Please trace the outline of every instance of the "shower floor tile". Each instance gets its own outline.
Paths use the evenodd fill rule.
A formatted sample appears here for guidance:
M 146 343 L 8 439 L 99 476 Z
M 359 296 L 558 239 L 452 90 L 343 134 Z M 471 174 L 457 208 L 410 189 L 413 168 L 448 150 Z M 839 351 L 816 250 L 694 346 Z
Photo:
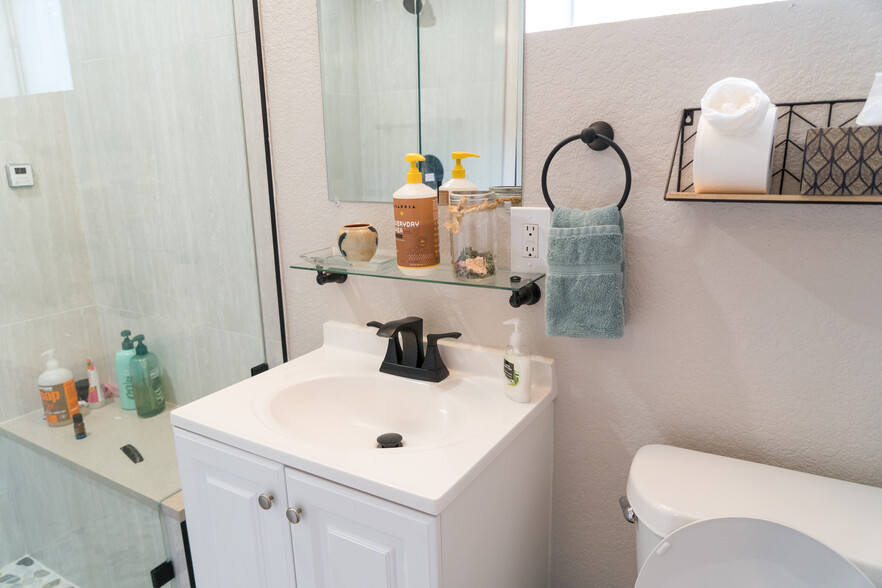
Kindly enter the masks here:
M 0 584 L 5 588 L 21 587 L 36 588 L 78 588 L 74 585 L 30 556 L 25 555 L 13 562 L 0 567 Z

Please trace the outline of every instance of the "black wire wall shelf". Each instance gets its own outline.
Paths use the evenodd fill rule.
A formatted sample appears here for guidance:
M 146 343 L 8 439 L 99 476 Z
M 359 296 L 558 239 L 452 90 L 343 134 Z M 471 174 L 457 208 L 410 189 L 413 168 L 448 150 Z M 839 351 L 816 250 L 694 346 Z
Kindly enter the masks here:
M 806 131 L 815 128 L 852 126 L 864 103 L 865 99 L 844 99 L 824 101 L 783 103 L 777 105 L 778 121 L 772 159 L 772 194 L 695 194 L 692 178 L 692 169 L 697 122 L 701 115 L 701 108 L 688 108 L 683 110 L 667 183 L 665 200 L 677 201 L 784 203 L 859 204 L 882 204 L 882 196 L 870 195 L 800 195 L 802 178 Z

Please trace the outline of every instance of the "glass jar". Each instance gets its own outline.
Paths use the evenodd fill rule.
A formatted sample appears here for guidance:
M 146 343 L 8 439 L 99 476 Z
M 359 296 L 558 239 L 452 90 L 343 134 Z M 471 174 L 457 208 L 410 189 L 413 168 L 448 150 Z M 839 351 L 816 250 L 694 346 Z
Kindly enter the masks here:
M 449 208 L 450 220 L 445 224 L 450 232 L 451 260 L 454 276 L 462 280 L 482 280 L 495 275 L 497 254 L 496 243 L 496 195 L 491 191 L 462 191 L 450 193 Z
M 494 193 L 498 204 L 504 208 L 507 212 L 512 206 L 519 207 L 522 205 L 522 186 L 496 186 L 489 189 Z

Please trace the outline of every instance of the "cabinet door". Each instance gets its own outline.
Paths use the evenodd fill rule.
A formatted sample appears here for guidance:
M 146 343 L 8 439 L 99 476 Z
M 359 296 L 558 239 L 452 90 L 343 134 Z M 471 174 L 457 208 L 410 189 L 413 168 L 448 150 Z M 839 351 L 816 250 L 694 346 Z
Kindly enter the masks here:
M 297 581 L 300 586 L 312 588 L 435 588 L 439 587 L 438 547 L 439 543 L 437 518 L 289 468 L 286 472 L 289 506 L 301 509 L 300 521 L 291 525 Z
M 295 586 L 290 535 L 286 518 L 284 467 L 279 464 L 182 430 L 175 428 L 175 441 L 184 500 L 187 526 L 197 586 L 216 588 L 228 587 L 232 588 L 253 587 L 277 588 Z M 261 494 L 273 497 L 271 501 L 259 501 Z

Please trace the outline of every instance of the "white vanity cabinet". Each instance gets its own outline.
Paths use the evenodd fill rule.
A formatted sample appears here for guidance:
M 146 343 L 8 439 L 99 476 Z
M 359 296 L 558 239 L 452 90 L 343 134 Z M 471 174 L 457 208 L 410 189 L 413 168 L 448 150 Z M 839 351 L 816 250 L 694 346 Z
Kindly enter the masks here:
M 188 432 L 175 429 L 174 434 L 185 507 L 185 513 L 191 553 L 197 586 L 216 587 L 243 587 L 248 586 L 275 587 L 294 586 L 294 569 L 291 544 L 290 525 L 286 519 L 285 468 L 279 464 Z
M 415 586 L 434 588 L 438 587 L 438 517 L 434 517 L 293 469 L 288 468 L 286 474 L 289 503 L 301 508 L 300 519 L 291 529 L 298 587 L 341 587 L 378 588 Z
M 377 371 L 386 346 L 373 329 L 328 321 L 322 347 L 275 368 L 174 410 L 171 414 L 196 583 L 201 588 L 540 588 L 549 584 L 554 376 L 553 361 L 533 355 L 531 403 L 515 403 L 504 396 L 500 376 L 503 351 L 450 341 L 442 351 L 451 375 L 440 383 L 419 382 Z M 401 448 L 377 449 L 376 437 L 384 432 L 397 432 L 405 437 Z
M 175 436 L 190 544 L 197 586 L 241 588 L 464 588 L 481 587 L 534 588 L 547 586 L 550 527 L 552 410 L 550 405 L 449 503 L 440 513 L 426 513 L 302 471 L 176 427 Z
M 416 586 L 429 588 L 438 586 L 438 518 L 415 511 L 182 430 L 174 430 L 191 548 L 197 585 L 215 587 L 344 587 L 375 588 Z

